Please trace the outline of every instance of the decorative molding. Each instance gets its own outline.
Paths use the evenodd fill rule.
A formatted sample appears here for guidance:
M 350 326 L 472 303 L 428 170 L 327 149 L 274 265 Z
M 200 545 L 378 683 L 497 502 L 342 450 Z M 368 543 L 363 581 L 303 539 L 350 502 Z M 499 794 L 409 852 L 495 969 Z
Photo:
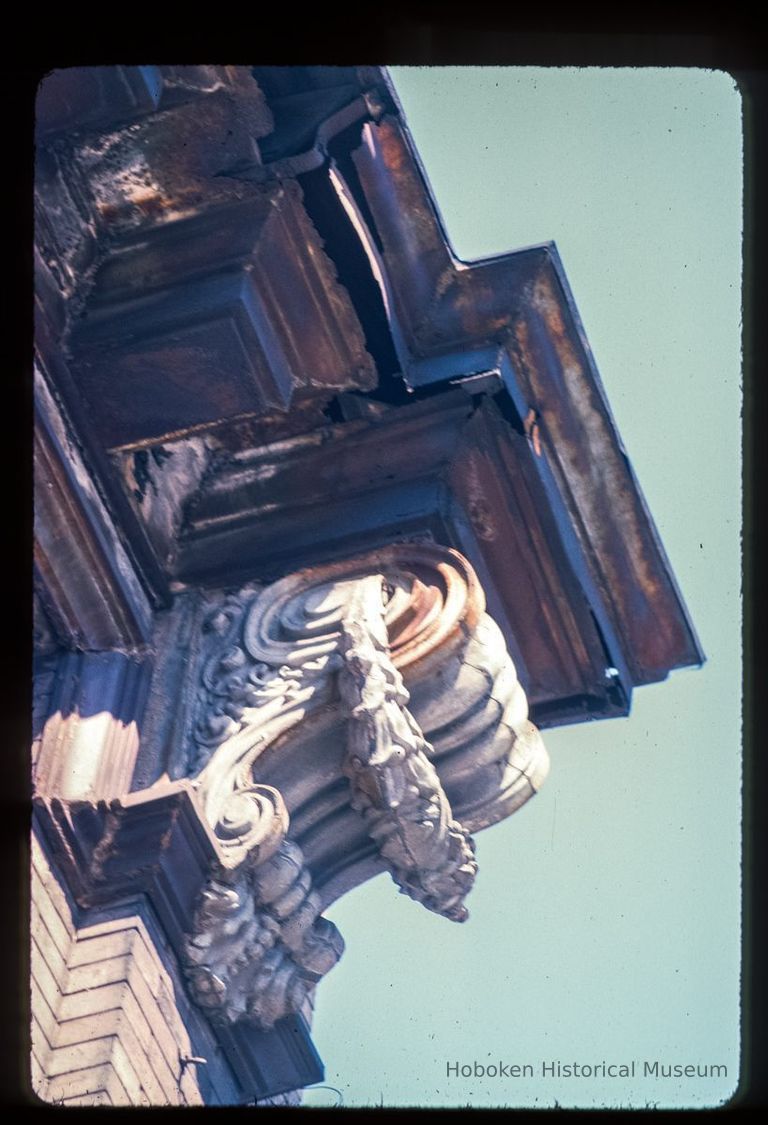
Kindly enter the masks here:
M 351 805 L 364 816 L 368 831 L 403 891 L 426 906 L 456 921 L 467 917 L 463 902 L 476 872 L 471 839 L 454 819 L 437 774 L 427 757 L 431 750 L 405 704 L 409 696 L 390 657 L 384 617 L 393 623 L 395 657 L 402 666 L 446 657 L 453 647 L 459 623 L 469 630 L 475 622 L 482 598 L 469 569 L 458 554 L 435 547 L 408 545 L 291 576 L 263 590 L 242 590 L 212 611 L 205 624 L 220 642 L 203 667 L 200 715 L 195 731 L 197 746 L 195 789 L 223 859 L 203 890 L 186 950 L 190 986 L 199 1003 L 214 1017 L 232 1022 L 245 1018 L 266 1029 L 302 1004 L 308 993 L 340 957 L 344 945 L 332 924 L 319 917 L 320 905 L 300 847 L 285 839 L 289 818 L 279 791 L 254 782 L 260 756 L 277 738 L 288 739 L 292 727 L 335 700 L 349 718 L 349 753 L 345 771 L 351 780 Z M 409 573 L 414 566 L 442 581 L 442 591 Z
M 314 432 L 244 451 L 235 458 L 215 464 L 188 507 L 179 546 L 177 573 L 185 583 L 213 585 L 248 577 L 271 580 L 290 567 L 340 556 L 353 542 L 359 551 L 428 534 L 462 552 L 480 577 L 492 616 L 500 625 L 540 727 L 584 719 L 585 715 L 628 713 L 627 676 L 618 685 L 606 676 L 606 667 L 623 667 L 621 652 L 608 646 L 571 564 L 526 439 L 503 414 L 500 403 L 485 394 L 476 401 L 459 388 L 405 406 L 376 405 L 376 411 Z
M 124 903 L 138 902 L 137 909 L 158 919 L 155 947 L 170 949 L 180 967 L 185 961 L 187 934 L 192 930 L 196 906 L 211 871 L 220 870 L 223 857 L 196 800 L 193 785 L 188 781 L 155 784 L 151 789 L 108 802 L 70 801 L 37 796 L 34 801 L 34 828 L 51 852 L 51 872 L 65 883 L 84 919 L 100 917 L 99 911 L 125 910 Z M 224 1025 L 206 1020 L 207 1009 L 189 1005 L 181 987 L 183 977 L 179 970 L 173 1002 L 190 1034 L 207 1040 L 209 1047 L 189 1050 L 191 1056 L 203 1055 L 210 1061 L 209 1049 L 221 1054 L 219 1085 L 228 1066 L 237 1078 L 239 1092 L 222 1097 L 210 1092 L 203 1100 L 220 1102 L 245 1101 L 289 1091 L 321 1080 L 324 1074 L 303 1016 L 306 1004 L 265 1032 L 247 1021 Z M 197 1080 L 210 1091 L 207 1072 L 198 1069 Z M 136 969 L 135 978 L 140 979 L 144 969 Z
M 39 702 L 39 747 L 35 757 L 34 782 L 37 793 L 71 799 L 94 800 L 129 790 L 139 749 L 139 731 L 152 670 L 150 658 L 132 656 L 119 651 L 80 652 L 61 649 L 47 660 L 46 669 L 53 679 L 50 691 Z
M 239 169 L 261 169 L 257 138 L 272 130 L 272 117 L 249 67 L 197 68 L 78 68 L 50 75 L 41 88 L 37 180 L 38 242 L 37 271 L 40 321 L 51 321 L 53 350 L 65 348 L 77 390 L 61 386 L 72 400 L 82 395 L 101 449 L 139 448 L 148 443 L 173 440 L 242 417 L 287 411 L 295 395 L 328 397 L 340 389 L 373 389 L 378 376 L 352 303 L 304 207 L 297 180 L 260 173 L 261 182 L 239 176 Z M 117 116 L 109 120 L 95 104 L 117 103 Z M 133 112 L 135 90 L 145 92 L 154 90 Z M 57 89 L 75 96 L 57 108 Z M 58 108 L 73 122 L 55 127 Z
M 199 675 L 207 635 L 203 630 L 203 623 L 210 603 L 201 589 L 176 591 L 171 609 L 156 615 L 153 637 L 155 656 L 143 721 L 140 751 L 129 790 L 147 789 L 165 775 L 173 781 L 189 775 L 190 748 L 193 744 L 192 731 L 200 688 Z
M 399 668 L 446 659 L 478 622 L 484 608 L 482 592 L 471 568 L 456 551 L 429 544 L 396 544 L 371 553 L 297 572 L 256 592 L 247 586 L 212 609 L 204 626 L 218 638 L 203 668 L 199 713 L 195 728 L 196 754 L 190 770 L 199 784 L 200 799 L 211 824 L 216 824 L 229 800 L 247 789 L 252 770 L 268 746 L 313 712 L 339 698 L 334 674 L 343 666 L 342 639 L 346 605 L 362 579 L 381 572 L 389 592 L 385 614 L 394 664 Z
M 193 935 L 186 944 L 187 975 L 192 993 L 211 1019 L 233 1023 L 243 1019 L 267 1031 L 282 1017 L 301 1011 L 319 980 L 337 963 L 345 946 L 334 924 L 319 916 L 321 908 L 300 848 L 284 838 L 267 861 L 257 847 L 248 854 L 248 861 L 235 874 L 227 868 L 205 884 L 194 920 Z M 252 790 L 251 801 L 262 795 Z
M 477 871 L 472 840 L 455 818 L 431 758 L 435 754 L 409 710 L 400 667 L 424 678 L 465 647 L 485 620 L 482 592 L 470 568 L 457 552 L 429 544 L 403 544 L 289 576 L 261 590 L 245 587 L 211 610 L 205 623 L 213 648 L 203 666 L 193 763 L 195 795 L 215 836 L 221 864 L 202 892 L 185 955 L 192 992 L 213 1017 L 231 1022 L 246 1018 L 265 1028 L 298 1006 L 340 956 L 344 945 L 332 925 L 318 916 L 321 906 L 300 846 L 286 839 L 289 817 L 280 791 L 257 782 L 261 760 L 277 742 L 288 756 L 293 730 L 312 716 L 337 709 L 348 726 L 348 751 L 342 770 L 351 783 L 350 806 L 361 815 L 367 832 L 404 893 L 450 919 L 461 921 L 468 915 L 463 903 Z
M 46 76 L 39 89 L 36 106 L 37 134 L 43 137 L 72 130 L 89 131 L 134 120 L 157 110 L 212 96 L 234 96 L 250 110 L 249 121 L 253 138 L 270 133 L 273 123 L 258 86 L 249 76 L 246 68 L 219 66 L 88 66 L 56 69 Z
M 47 77 L 37 99 L 35 587 L 38 601 L 34 826 L 52 854 L 35 887 L 39 1015 L 37 1073 L 62 1097 L 144 1104 L 149 1099 L 258 1102 L 323 1077 L 306 1025 L 317 984 L 342 956 L 343 939 L 321 912 L 341 894 L 386 868 L 404 893 L 451 920 L 462 921 L 477 868 L 471 834 L 509 815 L 536 793 L 548 770 L 540 726 L 628 713 L 632 688 L 702 656 L 613 422 L 553 243 L 467 265 L 455 259 L 384 69 L 383 68 L 75 67 Z M 149 691 L 147 738 L 137 751 Z
M 384 620 L 385 608 L 382 576 L 360 579 L 349 597 L 342 620 L 341 652 L 345 661 L 339 673 L 339 689 L 349 717 L 348 753 L 344 768 L 352 786 L 352 807 L 362 812 L 369 832 L 401 891 L 433 911 L 455 921 L 464 921 L 469 914 L 462 902 L 472 887 L 477 869 L 472 838 L 454 817 L 436 771 L 429 760 L 434 753 L 406 706 L 410 697 L 391 659 Z
M 528 287 L 506 346 L 506 382 L 516 384 L 518 399 L 536 411 L 539 452 L 533 459 L 556 503 L 552 506 L 566 542 L 572 537 L 568 552 L 585 574 L 582 581 L 594 606 L 600 607 L 605 635 L 616 634 L 616 648 L 634 686 L 663 681 L 671 669 L 702 664 L 704 657 L 656 529 L 613 420 L 607 398 L 556 249 L 553 245 L 539 273 Z
M 703 655 L 638 484 L 625 454 L 556 246 L 552 242 L 468 263 L 455 257 L 404 123 L 394 114 L 363 126 L 362 142 L 351 155 L 357 175 L 342 187 L 355 201 L 361 233 L 377 257 L 392 331 L 405 379 L 412 389 L 466 379 L 470 391 L 473 379 L 495 377 L 524 426 L 531 446 L 526 458 L 542 483 L 562 541 L 611 652 L 611 664 L 620 669 L 625 689 L 664 679 L 671 668 L 701 664 Z
M 118 532 L 60 410 L 39 372 L 35 372 L 36 424 L 34 434 L 34 491 L 35 511 L 34 538 L 36 583 L 40 598 L 61 639 L 75 648 L 141 651 L 149 641 L 152 624 L 152 608 Z
M 483 826 L 483 808 L 502 800 L 486 823 L 513 809 L 536 790 L 516 784 L 523 772 L 512 764 L 519 735 L 530 731 L 525 702 L 500 637 L 485 613 L 483 594 L 471 568 L 458 552 L 429 543 L 407 543 L 294 573 L 265 588 L 246 587 L 211 607 L 203 624 L 207 637 L 186 779 L 157 784 L 111 801 L 49 799 L 39 804 L 78 902 L 93 906 L 130 891 L 148 893 L 184 966 L 192 996 L 219 1026 L 251 1025 L 266 1032 L 304 1007 L 318 982 L 340 958 L 344 945 L 334 926 L 320 915 L 325 902 L 313 884 L 323 870 L 308 865 L 300 842 L 292 837 L 285 795 L 265 777 L 264 760 L 289 760 L 300 731 L 333 716 L 347 727 L 347 747 L 337 760 L 335 783 L 346 789 L 345 803 L 355 832 L 362 832 L 403 891 L 432 910 L 461 922 L 476 869 L 472 840 L 454 815 L 440 776 L 439 757 L 409 709 L 403 671 L 420 691 L 422 713 L 432 705 L 450 731 L 448 758 L 466 770 L 476 752 L 483 785 L 472 789 L 474 823 Z M 454 665 L 460 674 L 448 705 L 441 677 Z M 463 761 L 459 719 L 466 712 L 467 759 Z M 492 703 L 491 717 L 478 724 L 474 713 L 485 703 Z M 328 785 L 328 765 L 317 760 L 319 785 Z M 538 776 L 547 757 L 537 743 Z M 343 861 L 344 835 L 335 844 Z
M 341 389 L 371 390 L 378 380 L 355 310 L 303 205 L 301 191 L 295 180 L 264 185 L 244 183 L 224 177 L 212 180 L 209 188 L 219 196 L 226 186 L 235 197 L 209 200 L 203 195 L 171 221 L 152 225 L 117 254 L 114 249 L 97 272 L 85 314 L 72 329 L 73 372 L 84 398 L 90 404 L 102 442 L 108 448 L 134 448 L 217 427 L 242 416 L 287 412 L 295 398 L 318 393 L 326 399 Z M 145 284 L 148 270 L 154 284 Z

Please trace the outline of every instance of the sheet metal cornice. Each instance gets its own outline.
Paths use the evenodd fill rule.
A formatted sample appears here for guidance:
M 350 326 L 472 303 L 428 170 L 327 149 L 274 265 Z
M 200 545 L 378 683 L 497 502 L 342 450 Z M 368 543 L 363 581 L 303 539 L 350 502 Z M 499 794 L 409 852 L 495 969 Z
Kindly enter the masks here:
M 364 125 L 361 145 L 353 154 L 361 195 L 377 229 L 371 233 L 378 245 L 406 380 L 413 387 L 436 385 L 485 370 L 497 370 L 521 419 L 526 421 L 534 463 L 544 484 L 564 543 L 605 635 L 615 637 L 635 685 L 663 679 L 672 668 L 701 664 L 703 655 L 652 520 L 621 443 L 554 243 L 533 247 L 468 264 L 454 256 L 407 129 L 395 115 Z

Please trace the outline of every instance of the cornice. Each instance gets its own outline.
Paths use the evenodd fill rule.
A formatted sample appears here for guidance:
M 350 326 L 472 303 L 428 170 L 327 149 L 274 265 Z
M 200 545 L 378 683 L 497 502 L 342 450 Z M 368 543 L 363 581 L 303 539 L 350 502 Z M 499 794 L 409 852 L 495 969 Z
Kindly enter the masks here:
M 74 437 L 40 374 L 35 373 L 34 486 L 35 513 L 34 534 L 36 581 L 41 600 L 56 626 L 61 642 L 71 647 L 96 650 L 144 651 L 150 642 L 153 609 L 115 524 L 84 463 Z
M 358 203 L 358 226 L 380 264 L 380 273 L 406 382 L 413 388 L 441 386 L 462 377 L 494 374 L 504 389 L 531 442 L 530 462 L 539 476 L 569 559 L 582 583 L 620 674 L 636 685 L 663 680 L 671 669 L 702 663 L 703 655 L 638 483 L 628 462 L 554 242 L 466 264 L 453 254 L 405 124 L 392 115 L 364 124 L 361 144 L 352 154 L 357 180 L 345 188 Z
M 196 495 L 188 504 L 179 547 L 176 577 L 186 585 L 219 585 L 237 579 L 271 580 L 300 564 L 313 564 L 390 542 L 421 538 L 453 545 L 465 555 L 480 576 L 492 615 L 500 626 L 540 725 L 577 720 L 594 713 L 623 714 L 628 709 L 632 680 L 625 673 L 619 686 L 606 677 L 606 667 L 625 666 L 618 644 L 611 651 L 584 598 L 579 580 L 572 568 L 533 459 L 530 441 L 502 415 L 498 398 L 488 394 L 472 396 L 457 387 L 440 395 L 395 408 L 373 403 L 363 416 L 280 442 L 213 459 Z

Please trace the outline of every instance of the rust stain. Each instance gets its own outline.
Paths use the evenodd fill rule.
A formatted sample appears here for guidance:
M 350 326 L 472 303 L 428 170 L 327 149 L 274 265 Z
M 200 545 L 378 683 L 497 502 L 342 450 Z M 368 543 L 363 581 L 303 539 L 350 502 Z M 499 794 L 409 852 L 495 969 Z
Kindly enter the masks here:
M 117 218 L 126 209 L 124 204 L 121 205 L 108 203 L 99 202 L 96 206 L 97 211 L 108 223 Z
M 506 329 L 509 325 L 510 319 L 508 315 L 504 315 L 490 318 L 487 322 L 489 332 L 494 333 L 500 332 Z
M 392 171 L 401 172 L 405 169 L 406 161 L 405 148 L 397 131 L 390 122 L 385 121 L 377 126 L 375 135 L 379 142 L 380 151 L 386 167 Z
M 164 197 L 160 193 L 151 191 L 136 192 L 131 198 L 130 202 L 140 210 L 144 215 L 151 216 L 162 212 L 174 206 L 174 202 Z
M 393 662 L 398 669 L 426 669 L 434 658 L 451 650 L 473 632 L 485 610 L 485 600 L 482 588 L 469 562 L 456 550 L 430 543 L 394 543 L 363 555 L 305 568 L 284 581 L 287 598 L 296 587 L 374 573 L 408 576 L 413 579 L 409 601 L 395 621 L 387 622 Z
M 486 491 L 481 482 L 479 468 L 474 455 L 470 455 L 466 469 L 465 489 L 466 503 L 466 510 L 473 528 L 480 539 L 487 542 L 493 542 L 498 537 L 498 531 L 494 518 L 492 507 L 488 502 Z
M 536 455 L 541 455 L 542 431 L 545 427 L 586 531 L 588 549 L 608 583 L 620 627 L 632 640 L 639 669 L 661 668 L 669 662 L 669 654 L 680 651 L 686 638 L 676 615 L 674 597 L 659 564 L 652 539 L 646 530 L 630 474 L 616 447 L 617 439 L 572 330 L 568 325 L 559 300 L 546 278 L 539 278 L 531 295 L 529 319 L 519 318 L 513 328 L 517 360 L 535 394 L 538 409 L 530 408 L 524 420 L 524 431 Z M 542 349 L 552 347 L 553 358 Z
M 555 335 L 562 337 L 566 331 L 558 304 L 547 281 L 540 276 L 534 285 L 531 304 L 538 311 L 543 315 Z
M 571 376 L 578 380 L 582 374 L 583 366 L 563 319 L 559 303 L 547 279 L 539 278 L 536 282 L 532 293 L 531 305 L 540 315 L 557 354 L 564 377 L 568 381 Z
M 149 218 L 164 215 L 180 217 L 179 207 L 182 201 L 178 198 L 171 198 L 157 191 L 148 190 L 139 192 L 135 192 L 118 202 L 97 202 L 97 210 L 106 223 L 112 223 L 127 220 L 138 211 L 142 215 Z
M 404 610 L 397 618 L 388 624 L 388 635 L 393 654 L 399 652 L 405 645 L 414 640 L 425 627 L 426 623 L 442 609 L 442 599 L 440 591 L 436 585 L 426 585 L 417 578 L 414 582 L 411 592 L 411 598 Z
M 540 435 L 537 412 L 531 407 L 524 421 L 524 428 L 526 435 L 532 443 L 534 451 L 537 456 L 541 456 L 541 448 Z

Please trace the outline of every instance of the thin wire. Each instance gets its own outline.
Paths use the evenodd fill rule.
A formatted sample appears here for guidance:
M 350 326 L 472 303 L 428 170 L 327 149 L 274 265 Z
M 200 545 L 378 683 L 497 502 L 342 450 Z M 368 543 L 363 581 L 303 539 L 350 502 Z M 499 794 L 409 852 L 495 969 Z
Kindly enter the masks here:
M 343 1107 L 344 1103 L 343 1093 L 338 1088 L 328 1085 L 320 1084 L 322 1085 L 313 1085 L 302 1088 L 304 1091 L 319 1090 L 329 1090 L 338 1095 L 339 1100 L 332 1106 L 327 1107 L 329 1108 L 336 1108 Z

